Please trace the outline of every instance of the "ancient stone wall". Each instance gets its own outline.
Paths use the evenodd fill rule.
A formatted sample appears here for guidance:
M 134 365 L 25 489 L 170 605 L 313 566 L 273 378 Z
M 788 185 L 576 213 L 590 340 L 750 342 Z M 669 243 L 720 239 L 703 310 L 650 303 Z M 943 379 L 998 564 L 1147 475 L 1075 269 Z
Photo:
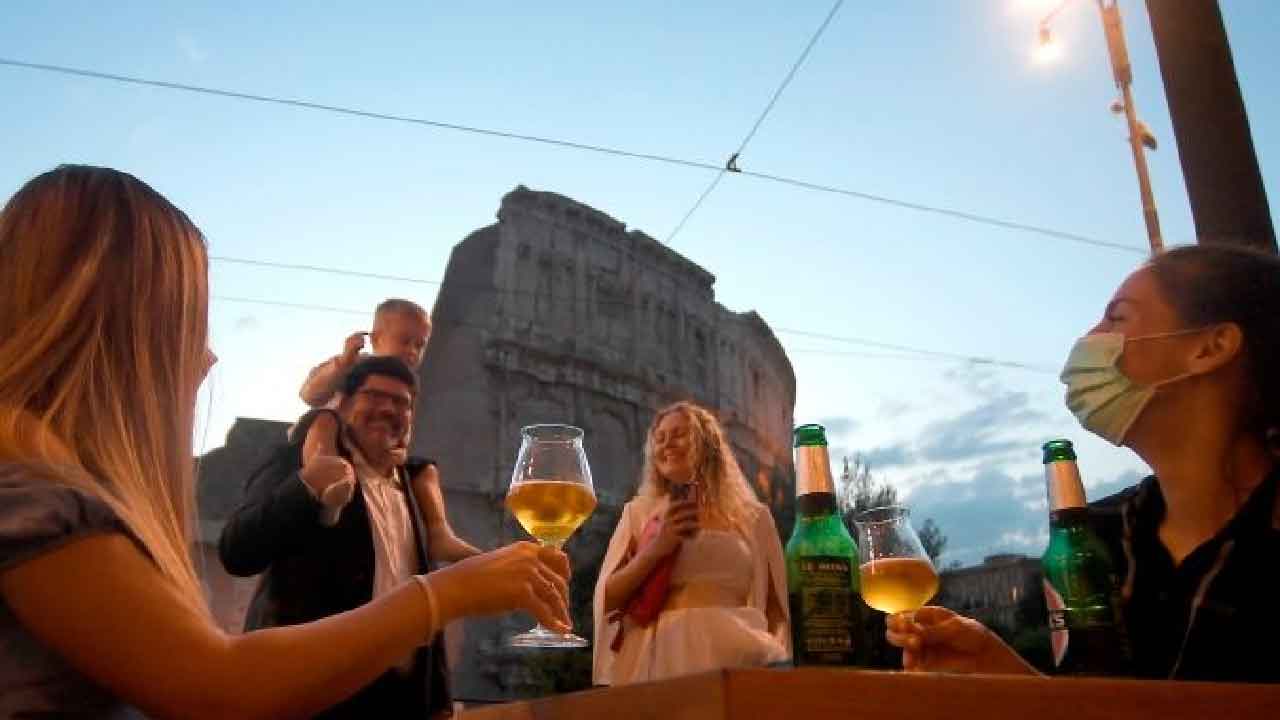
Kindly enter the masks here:
M 250 418 L 237 418 L 228 432 L 225 444 L 200 457 L 197 464 L 197 500 L 200 530 L 195 556 L 215 617 L 225 631 L 241 632 L 245 612 L 258 578 L 240 578 L 229 575 L 222 566 L 217 549 L 219 537 L 227 519 L 243 500 L 245 483 L 252 471 L 266 460 L 270 451 L 285 441 L 288 423 Z
M 433 313 L 434 328 L 421 372 L 422 386 L 412 451 L 439 460 L 451 523 L 460 535 L 486 549 L 526 537 L 502 505 L 524 425 L 553 422 L 582 426 L 600 506 L 566 548 L 574 562 L 573 604 L 579 633 L 590 634 L 591 596 L 602 555 L 624 504 L 636 491 L 645 433 L 656 410 L 678 399 L 692 399 L 719 414 L 748 480 L 773 509 L 784 538 L 789 536 L 793 487 L 790 439 L 796 385 L 791 365 L 767 324 L 754 312 L 734 313 L 714 301 L 713 275 L 651 238 L 596 210 L 562 196 L 518 188 L 503 198 L 496 223 L 473 233 L 454 248 Z M 269 448 L 283 441 L 286 423 L 240 418 L 229 432 L 226 445 L 203 456 L 199 466 L 200 556 L 215 613 L 227 630 L 238 631 L 256 579 L 230 578 L 218 562 L 215 543 L 227 517 L 241 500 L 244 481 Z M 447 632 L 457 695 L 465 699 L 500 699 L 544 692 L 566 677 L 585 672 L 581 655 L 506 650 L 504 637 L 533 625 L 528 617 L 459 623 Z
M 455 247 L 433 313 L 434 328 L 421 372 L 422 388 L 413 451 L 439 460 L 451 520 L 459 534 L 488 549 L 525 536 L 502 505 L 524 424 L 566 423 L 582 427 L 600 506 L 566 548 L 575 564 L 574 604 L 580 633 L 590 632 L 590 597 L 598 566 L 623 504 L 635 493 L 645 433 L 655 411 L 676 399 L 693 399 L 720 415 L 748 479 L 773 508 L 788 533 L 792 486 L 790 437 L 796 385 L 791 365 L 766 323 L 755 312 L 733 313 L 714 301 L 713 275 L 649 237 L 590 207 L 558 195 L 519 187 L 503 198 L 497 223 L 473 233 Z M 532 624 L 527 617 L 468 623 L 464 650 L 455 668 L 459 696 L 493 699 L 525 694 L 540 681 L 529 668 L 528 655 L 505 650 L 502 638 Z

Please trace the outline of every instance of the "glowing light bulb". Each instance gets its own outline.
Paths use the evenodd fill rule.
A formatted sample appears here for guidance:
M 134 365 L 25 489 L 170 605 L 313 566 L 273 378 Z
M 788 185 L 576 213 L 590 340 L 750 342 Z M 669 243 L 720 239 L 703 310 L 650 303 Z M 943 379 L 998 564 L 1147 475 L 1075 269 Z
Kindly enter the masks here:
M 1039 31 L 1037 44 L 1033 54 L 1033 59 L 1036 64 L 1049 64 L 1057 61 L 1062 55 L 1062 47 L 1051 34 L 1047 26 L 1042 26 Z

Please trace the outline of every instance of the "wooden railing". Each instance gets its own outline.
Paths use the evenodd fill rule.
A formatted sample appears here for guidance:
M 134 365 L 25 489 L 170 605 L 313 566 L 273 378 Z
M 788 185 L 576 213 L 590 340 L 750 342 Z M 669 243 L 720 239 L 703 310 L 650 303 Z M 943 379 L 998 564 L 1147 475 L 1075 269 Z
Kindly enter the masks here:
M 986 676 L 971 676 L 813 669 L 793 670 L 734 670 L 690 676 L 661 682 L 587 691 L 542 699 L 466 710 L 460 720 L 590 720 L 596 718 L 604 720 L 819 720 L 827 717 L 855 720 L 911 720 L 926 718 L 953 720 L 1110 720 L 1118 718 L 1152 718 L 1160 720 L 1280 720 L 1280 686 L 1205 683 Z

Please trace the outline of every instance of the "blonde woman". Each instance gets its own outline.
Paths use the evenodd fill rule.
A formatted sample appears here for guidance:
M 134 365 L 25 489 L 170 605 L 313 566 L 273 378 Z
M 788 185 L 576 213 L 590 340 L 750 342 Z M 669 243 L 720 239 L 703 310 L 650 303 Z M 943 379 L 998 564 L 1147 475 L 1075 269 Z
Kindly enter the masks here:
M 748 487 L 720 424 L 708 410 L 683 401 L 657 412 L 647 436 L 641 483 L 637 496 L 626 504 L 606 553 L 595 592 L 594 680 L 597 684 L 616 685 L 653 680 L 721 668 L 764 665 L 789 659 L 790 641 L 786 602 L 785 565 L 778 533 L 768 510 Z M 655 621 L 641 625 L 625 614 L 625 608 L 662 560 L 677 551 L 668 595 Z
M 285 718 L 310 716 L 350 695 L 434 636 L 452 618 L 524 608 L 552 626 L 567 630 L 565 557 L 529 544 L 514 545 L 412 580 L 365 606 L 313 623 L 232 636 L 221 632 L 212 620 L 190 557 L 193 511 L 191 438 L 197 389 L 215 359 L 207 346 L 207 259 L 202 235 L 185 215 L 143 182 L 111 169 L 64 166 L 27 182 L 0 212 L 0 717 L 121 717 L 133 706 L 151 717 Z

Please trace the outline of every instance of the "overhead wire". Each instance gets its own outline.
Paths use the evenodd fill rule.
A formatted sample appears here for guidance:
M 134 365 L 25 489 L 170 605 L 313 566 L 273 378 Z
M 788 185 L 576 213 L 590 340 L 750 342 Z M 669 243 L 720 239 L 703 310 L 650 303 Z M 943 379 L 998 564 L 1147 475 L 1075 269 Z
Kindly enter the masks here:
M 846 343 L 949 360 L 955 360 L 1041 372 L 1057 372 L 1050 368 L 1024 363 L 938 351 L 858 337 L 839 336 L 800 329 L 770 326 L 772 332 L 817 340 Z M 643 305 L 630 300 L 613 300 L 579 296 L 558 295 L 531 290 L 500 288 L 485 284 L 460 282 L 450 284 L 453 288 L 475 294 L 535 298 L 557 305 L 643 310 Z M 220 255 L 211 256 L 211 260 L 277 269 L 297 270 L 360 278 L 372 278 L 438 286 L 443 286 L 443 281 L 411 277 L 390 275 L 303 264 L 261 261 Z M 222 299 L 305 309 L 326 309 L 342 313 L 367 316 L 368 312 L 340 308 L 245 298 L 226 297 Z
M 850 336 L 838 336 L 780 327 L 770 327 L 775 333 L 889 350 L 923 358 L 961 362 L 1042 373 L 1053 373 L 1052 369 L 1029 363 L 934 350 L 884 342 L 872 339 Z M 212 299 L 216 301 L 250 304 L 291 309 L 334 313 L 369 318 L 370 311 L 301 302 L 289 302 L 225 295 L 213 295 Z M 852 356 L 879 357 L 885 359 L 903 359 L 904 355 L 853 353 L 834 350 L 806 349 L 799 352 L 840 356 Z M 451 319 L 433 317 L 433 323 L 489 330 L 491 326 Z
M 703 191 L 691 207 L 673 229 L 666 239 L 666 244 L 671 245 L 677 236 L 690 219 L 721 182 L 728 171 L 722 168 L 714 177 L 712 181 Z
M 915 211 L 935 214 L 1006 229 L 1022 231 L 1068 241 L 1141 255 L 1149 254 L 1148 249 L 1126 244 L 1102 240 L 1083 235 L 1016 221 L 1012 221 L 950 208 L 900 200 L 885 196 L 747 170 L 741 170 L 741 175 L 816 191 L 837 194 Z
M 833 5 L 821 24 L 810 38 L 803 51 L 793 64 L 782 82 L 775 91 L 770 100 L 738 147 L 734 155 L 739 155 L 744 151 L 793 79 L 844 3 L 844 0 L 837 0 Z
M 370 310 L 360 311 L 351 309 L 306 303 L 277 301 L 216 294 L 211 296 L 213 300 L 219 301 L 252 304 L 302 310 L 319 311 L 357 316 L 368 318 L 371 314 Z
M 773 94 L 763 110 L 757 117 L 754 123 L 726 164 L 716 174 L 714 178 L 668 236 L 666 243 L 670 246 L 676 237 L 705 201 L 718 186 L 727 172 L 740 172 L 735 162 L 744 151 L 776 104 L 783 93 L 793 80 L 796 74 L 843 4 L 844 0 L 836 0 L 824 20 L 810 38 L 805 47 Z
M 717 172 L 722 175 L 728 166 L 706 162 L 529 134 L 510 132 L 416 117 L 371 111 L 335 105 L 208 87 L 0 57 L 0 66 L 4 66 L 151 87 L 334 113 L 376 120 L 406 123 L 433 128 L 534 143 Z M 937 214 L 965 221 L 1142 255 L 1148 252 L 1146 248 L 1092 238 L 1083 235 L 977 213 L 898 199 L 882 195 L 763 172 L 734 169 L 735 174 L 809 190 L 831 193 L 908 210 Z
M 35 63 L 0 57 L 1 65 L 166 89 L 328 112 L 371 119 L 405 123 L 435 128 L 536 143 L 702 169 L 713 170 L 719 168 L 715 164 L 541 136 L 497 130 L 424 118 L 365 110 L 343 106 L 152 79 L 42 63 Z
M 1041 372 L 1054 372 L 1053 369 L 1024 362 L 1004 360 L 990 357 L 976 356 L 933 350 L 863 338 L 852 338 L 790 328 L 776 327 L 772 331 L 778 333 L 836 342 L 851 343 L 869 347 L 949 360 L 962 360 L 970 363 Z
M 414 277 L 383 274 L 304 264 L 277 262 L 243 258 L 221 255 L 212 255 L 208 258 L 213 261 L 251 266 L 277 269 L 300 270 L 344 276 L 440 286 L 443 281 L 422 279 Z
M 939 351 L 859 337 L 840 336 L 800 329 L 769 326 L 773 332 L 818 340 L 845 343 L 936 358 L 1039 372 L 1055 372 L 1052 368 L 1022 362 Z M 298 270 L 362 278 L 371 278 L 441 286 L 443 281 L 349 270 L 338 268 L 301 264 L 262 261 L 224 256 L 211 256 L 211 260 L 280 269 Z M 368 312 L 313 304 L 226 296 L 219 296 L 221 300 L 250 303 L 305 310 L 320 310 L 351 315 L 368 316 Z M 587 305 L 641 309 L 637 303 L 624 300 L 594 300 L 588 297 L 574 298 L 566 296 L 544 295 L 543 299 L 552 304 Z M 460 283 L 454 286 L 459 289 L 484 294 L 519 296 L 538 296 L 539 292 L 499 288 L 485 285 Z

